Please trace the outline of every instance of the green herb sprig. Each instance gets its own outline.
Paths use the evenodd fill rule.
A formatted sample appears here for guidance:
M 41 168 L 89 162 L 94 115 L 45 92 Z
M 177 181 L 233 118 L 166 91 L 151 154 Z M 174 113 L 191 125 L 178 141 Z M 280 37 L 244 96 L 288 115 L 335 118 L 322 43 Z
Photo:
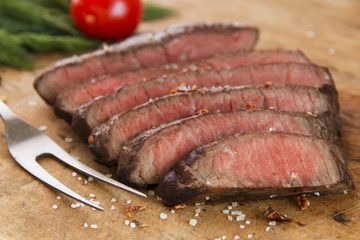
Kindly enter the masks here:
M 0 0 L 0 65 L 4 65 L 20 69 L 33 69 L 33 65 L 27 56 L 28 52 L 38 53 L 42 53 L 59 51 L 71 53 L 80 53 L 84 51 L 94 49 L 100 46 L 102 41 L 94 39 L 88 38 L 81 33 L 72 22 L 69 13 L 69 8 L 70 0 Z M 174 9 L 164 8 L 151 3 L 143 3 L 143 21 L 148 21 L 166 17 L 175 14 Z

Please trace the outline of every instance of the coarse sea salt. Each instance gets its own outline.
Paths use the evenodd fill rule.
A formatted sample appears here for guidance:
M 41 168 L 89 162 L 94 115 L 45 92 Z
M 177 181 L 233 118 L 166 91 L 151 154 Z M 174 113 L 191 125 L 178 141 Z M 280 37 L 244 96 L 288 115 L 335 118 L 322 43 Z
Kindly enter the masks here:
M 233 221 L 233 217 L 232 216 L 228 216 L 228 220 L 231 221 Z
M 195 219 L 190 219 L 189 224 L 192 226 L 196 226 L 197 222 L 197 220 Z
M 234 238 L 236 240 L 240 239 L 240 236 L 239 235 L 235 235 Z
M 160 216 L 160 218 L 164 220 L 167 219 L 167 215 L 165 213 L 161 213 Z
M 91 193 L 88 195 L 92 198 L 96 197 L 95 196 L 95 194 Z
M 116 198 L 112 198 L 111 201 L 112 202 L 116 202 Z
M 111 208 L 111 210 L 115 210 L 115 206 L 112 205 Z
M 99 227 L 95 224 L 91 224 L 90 227 L 93 229 L 97 229 Z
M 89 176 L 88 179 L 89 183 L 90 182 L 94 180 L 93 177 Z
M 69 137 L 65 137 L 64 140 L 67 144 L 68 143 L 72 142 L 73 139 Z
M 85 222 L 83 226 L 86 228 L 88 227 L 88 224 L 86 223 Z
M 266 230 L 266 232 L 269 232 L 270 231 L 270 227 L 267 227 Z
M 252 234 L 248 234 L 248 238 L 250 239 L 254 236 Z
M 37 130 L 42 131 L 46 131 L 47 130 L 47 126 L 44 125 L 37 128 L 39 129 Z
M 76 172 L 72 172 L 72 176 L 74 177 L 78 174 Z
M 270 227 L 271 226 L 275 226 L 276 225 L 276 221 L 271 221 L 273 222 L 269 222 Z
M 53 205 L 52 207 L 53 209 L 57 209 L 58 208 L 57 205 Z
M 245 223 L 249 225 L 251 223 L 250 220 L 246 220 Z
M 125 225 L 129 225 L 130 223 L 130 221 L 129 220 L 125 220 L 124 224 L 125 222 Z
M 232 207 L 237 207 L 238 205 L 238 203 L 236 202 L 232 202 Z
M 224 210 L 223 211 L 224 214 L 229 214 L 230 212 L 230 211 L 226 209 Z
M 56 199 L 60 200 L 61 198 L 61 196 L 57 196 Z
M 130 227 L 133 228 L 137 227 L 136 226 L 136 224 L 132 222 L 131 224 L 130 222 Z
M 239 225 L 240 229 L 245 229 L 245 225 L 240 225 L 240 227 Z

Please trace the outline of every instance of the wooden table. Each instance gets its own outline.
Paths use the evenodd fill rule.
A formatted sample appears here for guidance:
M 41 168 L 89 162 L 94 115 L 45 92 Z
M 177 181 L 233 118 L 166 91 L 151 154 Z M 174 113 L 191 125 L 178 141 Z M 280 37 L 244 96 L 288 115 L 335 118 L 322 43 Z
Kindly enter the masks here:
M 93 210 L 86 206 L 74 209 L 70 206 L 75 201 L 49 188 L 34 178 L 17 165 L 7 151 L 3 125 L 0 130 L 0 239 L 213 239 L 224 236 L 231 240 L 237 234 L 242 239 L 248 239 L 248 234 L 252 234 L 254 239 L 360 239 L 360 202 L 359 189 L 345 194 L 309 198 L 311 205 L 309 210 L 301 212 L 294 198 L 246 203 L 242 203 L 233 209 L 242 211 L 251 223 L 229 221 L 226 214 L 221 212 L 232 203 L 223 203 L 214 205 L 190 206 L 173 214 L 165 207 L 156 201 L 156 197 L 141 198 L 97 181 L 90 182 L 84 186 L 77 177 L 86 178 L 79 174 L 72 176 L 73 170 L 51 159 L 43 159 L 40 164 L 52 174 L 74 190 L 89 198 L 91 192 L 106 210 L 102 212 Z M 139 32 L 157 30 L 173 23 L 196 21 L 231 21 L 235 20 L 258 26 L 261 32 L 257 49 L 272 49 L 276 48 L 301 49 L 315 64 L 329 66 L 339 92 L 343 130 L 341 140 L 356 187 L 359 188 L 360 150 L 360 0 L 311 0 L 297 1 L 275 0 L 271 1 L 263 0 L 242 1 L 238 0 L 217 1 L 211 0 L 153 0 L 179 10 L 177 15 L 166 19 L 140 24 Z M 40 99 L 32 87 L 33 80 L 42 68 L 49 66 L 66 55 L 60 54 L 32 56 L 37 67 L 35 71 L 19 71 L 8 68 L 0 68 L 2 83 L 0 87 L 0 96 L 7 98 L 7 104 L 22 118 L 37 127 L 47 126 L 46 133 L 69 152 L 90 166 L 105 173 L 112 173 L 113 169 L 109 169 L 95 163 L 86 145 L 76 136 L 65 122 L 55 117 L 51 108 Z M 282 213 L 306 224 L 305 228 L 293 223 L 278 224 L 266 232 L 270 221 L 262 214 L 269 204 Z M 132 219 L 123 213 L 129 199 L 132 204 L 145 206 L 146 210 L 136 213 Z M 198 219 L 195 227 L 188 224 L 190 219 Z M 197 208 L 201 208 L 200 217 L 193 217 Z M 135 223 L 135 228 L 126 225 L 125 220 Z M 160 219 L 160 213 L 167 213 L 167 220 Z M 90 228 L 91 224 L 97 224 L 97 229 Z M 72 142 L 66 142 L 64 138 L 72 138 Z M 244 225 L 246 229 L 240 229 L 239 225 Z M 116 198 L 116 202 L 111 202 L 111 198 Z M 53 209 L 52 205 L 57 205 L 57 209 Z M 115 210 L 111 210 L 111 205 L 115 206 Z M 89 227 L 83 227 L 86 222 Z

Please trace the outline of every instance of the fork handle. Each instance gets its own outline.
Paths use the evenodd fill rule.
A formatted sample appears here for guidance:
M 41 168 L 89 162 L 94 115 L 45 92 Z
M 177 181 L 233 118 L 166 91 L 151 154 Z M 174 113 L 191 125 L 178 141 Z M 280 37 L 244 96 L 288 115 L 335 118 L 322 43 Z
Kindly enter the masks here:
M 0 116 L 3 120 L 5 124 L 12 119 L 17 118 L 17 117 L 8 107 L 1 99 L 0 102 Z

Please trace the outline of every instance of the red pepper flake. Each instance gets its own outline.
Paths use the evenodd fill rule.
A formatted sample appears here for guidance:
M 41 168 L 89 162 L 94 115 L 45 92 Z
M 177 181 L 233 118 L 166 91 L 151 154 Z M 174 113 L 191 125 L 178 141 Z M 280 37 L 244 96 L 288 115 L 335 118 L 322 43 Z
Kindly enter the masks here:
M 144 210 L 145 208 L 144 206 L 136 205 L 132 205 L 130 206 L 129 206 L 125 209 L 124 213 L 125 213 L 130 217 L 134 217 L 134 213 L 138 211 Z
M 111 222 L 113 223 L 117 221 L 117 219 L 112 219 Z
M 298 203 L 300 207 L 300 208 L 302 211 L 308 209 L 310 205 L 310 201 L 306 198 L 305 194 L 301 194 L 303 195 L 297 197 Z
M 272 86 L 273 82 L 272 84 L 272 81 L 269 81 L 265 83 L 264 86 L 266 88 L 270 88 L 268 87 Z
M 202 109 L 197 111 L 196 110 L 195 115 L 199 115 L 208 113 L 209 111 L 206 109 Z
M 172 210 L 176 211 L 175 212 L 179 210 L 184 209 L 186 208 L 186 204 L 185 203 L 181 203 L 181 204 L 176 205 L 170 208 L 167 209 Z
M 245 109 L 256 109 L 256 105 L 254 104 L 250 104 L 246 106 Z
M 280 214 L 271 207 L 271 205 L 269 205 L 269 206 L 266 213 L 265 211 L 265 216 L 266 216 L 272 220 L 276 221 L 277 222 L 294 222 L 301 226 L 305 226 L 306 225 L 298 221 L 296 221 L 285 216 L 281 214 Z

